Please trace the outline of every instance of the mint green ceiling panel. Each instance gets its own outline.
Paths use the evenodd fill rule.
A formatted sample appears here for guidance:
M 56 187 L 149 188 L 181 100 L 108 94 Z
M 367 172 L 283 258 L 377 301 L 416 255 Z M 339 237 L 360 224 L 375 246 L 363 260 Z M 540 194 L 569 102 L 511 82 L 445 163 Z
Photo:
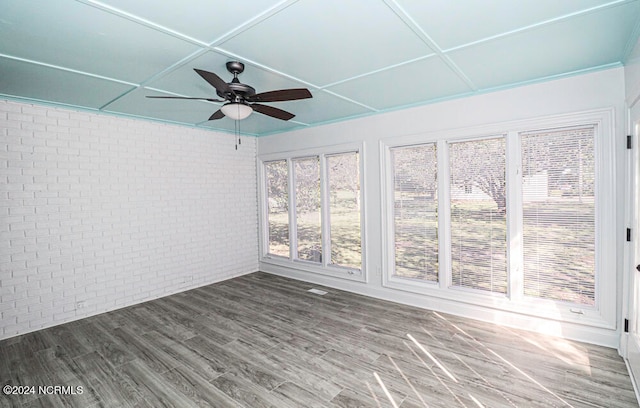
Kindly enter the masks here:
M 373 113 L 374 111 L 366 107 L 344 99 L 327 92 L 321 91 L 312 91 L 313 99 L 308 99 L 295 101 L 272 103 L 270 105 L 280 108 L 295 114 L 296 116 L 293 120 L 308 124 L 330 121 Z
M 592 13 L 525 31 L 516 34 L 456 50 L 448 54 L 456 65 L 463 71 L 478 88 L 483 89 L 509 85 L 606 65 L 617 61 L 624 52 L 627 40 L 630 36 L 639 11 L 639 4 L 635 2 L 607 9 L 599 14 Z
M 102 0 L 103 3 L 137 17 L 146 19 L 167 28 L 206 43 L 209 43 L 233 30 L 250 20 L 255 19 L 266 13 L 280 2 L 280 0 L 221 1 L 203 0 L 192 0 L 188 1 L 180 0 Z
M 360 0 L 308 0 L 297 2 L 264 22 L 241 33 L 219 46 L 224 50 L 228 50 L 313 84 L 321 86 L 379 69 L 389 65 L 431 54 L 432 50 L 382 1 Z
M 470 0 L 466 1 L 454 0 L 397 0 L 400 5 L 437 44 L 443 50 L 506 33 L 543 22 L 583 11 L 609 3 L 607 0 Z
M 195 51 L 197 47 L 190 43 L 96 8 L 72 0 L 3 0 L 0 4 L 0 39 L 0 53 L 7 55 L 54 65 L 130 82 L 140 82 L 159 72 Z
M 468 93 L 472 90 L 461 77 L 457 74 L 438 57 L 431 57 L 426 59 L 404 65 L 391 70 L 386 70 L 339 84 L 328 88 L 331 91 L 344 95 L 349 95 L 354 99 L 380 110 L 419 103 L 425 101 L 434 100 Z
M 14 97 L 25 98 L 54 103 L 64 104 L 93 109 L 97 109 L 123 93 L 131 89 L 131 86 L 75 73 L 0 57 L 0 94 Z

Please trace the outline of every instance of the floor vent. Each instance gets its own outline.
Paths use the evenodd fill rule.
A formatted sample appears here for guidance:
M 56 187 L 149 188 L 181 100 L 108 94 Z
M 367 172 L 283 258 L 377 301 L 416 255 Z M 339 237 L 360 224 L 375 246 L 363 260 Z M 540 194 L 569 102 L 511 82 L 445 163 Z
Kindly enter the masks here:
M 309 289 L 308 292 L 319 295 L 324 295 L 328 293 L 328 292 L 319 289 L 311 288 L 313 289 Z

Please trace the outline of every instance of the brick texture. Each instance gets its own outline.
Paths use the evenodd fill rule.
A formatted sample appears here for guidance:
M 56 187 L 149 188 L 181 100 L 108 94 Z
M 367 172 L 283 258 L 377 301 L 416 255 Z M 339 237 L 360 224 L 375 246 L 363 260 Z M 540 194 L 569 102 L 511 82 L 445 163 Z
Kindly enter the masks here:
M 256 175 L 256 144 L 254 138 L 245 137 L 236 152 L 234 136 L 177 126 L 0 100 L 0 339 L 138 303 L 258 270 Z

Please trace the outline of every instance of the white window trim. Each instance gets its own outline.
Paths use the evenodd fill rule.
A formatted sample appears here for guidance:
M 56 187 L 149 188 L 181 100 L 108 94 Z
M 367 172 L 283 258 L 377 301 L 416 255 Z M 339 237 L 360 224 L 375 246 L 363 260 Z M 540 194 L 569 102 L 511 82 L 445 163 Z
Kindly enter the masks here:
M 386 138 L 380 141 L 380 160 L 383 173 L 381 193 L 382 215 L 383 266 L 382 283 L 384 287 L 458 302 L 582 325 L 610 329 L 616 329 L 616 240 L 615 173 L 615 135 L 614 108 L 603 109 L 474 127 L 429 133 Z M 595 125 L 596 207 L 596 305 L 591 307 L 550 300 L 530 298 L 522 295 L 522 240 L 519 234 L 522 227 L 522 200 L 519 179 L 521 170 L 519 133 L 550 128 L 574 127 L 581 125 Z M 507 159 L 506 163 L 507 191 L 507 245 L 509 277 L 507 295 L 449 287 L 451 271 L 450 259 L 449 194 L 448 143 L 452 142 L 495 137 L 500 134 L 506 135 Z M 439 235 L 439 283 L 408 279 L 393 276 L 394 266 L 393 170 L 391 166 L 390 148 L 436 142 L 438 151 L 438 209 L 440 216 L 438 221 Z
M 257 159 L 258 176 L 259 180 L 258 186 L 259 212 L 259 237 L 260 261 L 277 267 L 290 268 L 306 272 L 367 283 L 366 219 L 365 182 L 365 164 L 364 143 L 360 142 L 327 146 L 318 148 L 298 150 L 260 155 Z M 326 201 L 327 197 L 324 190 L 328 189 L 326 163 L 326 156 L 348 153 L 357 152 L 359 156 L 360 194 L 361 266 L 360 270 L 342 266 L 329 264 L 331 258 L 324 255 L 321 264 L 309 261 L 297 259 L 296 253 L 297 243 L 297 232 L 295 208 L 295 172 L 293 172 L 293 160 L 311 157 L 320 157 L 320 166 L 321 188 L 322 234 L 323 248 L 330 250 L 330 238 L 329 209 Z M 265 163 L 279 160 L 287 160 L 289 175 L 289 241 L 290 257 L 286 258 L 268 253 L 268 214 Z

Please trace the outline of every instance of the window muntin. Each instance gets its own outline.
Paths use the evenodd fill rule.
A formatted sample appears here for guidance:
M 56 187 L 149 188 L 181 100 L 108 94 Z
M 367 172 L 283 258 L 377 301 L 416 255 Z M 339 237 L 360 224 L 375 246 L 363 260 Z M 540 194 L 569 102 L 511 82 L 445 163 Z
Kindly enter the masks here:
M 329 229 L 331 252 L 331 265 L 360 269 L 361 265 L 361 229 L 359 156 L 358 152 L 351 152 L 326 156 L 329 212 Z
M 505 137 L 449 143 L 450 199 L 451 271 L 451 286 L 481 290 L 503 294 L 507 293 L 507 279 L 506 196 Z
M 595 305 L 595 153 L 594 142 L 595 130 L 593 125 L 575 128 L 559 129 L 521 133 L 522 176 L 524 275 L 524 295 L 533 297 L 563 301 L 590 306 Z
M 289 240 L 289 182 L 288 165 L 286 160 L 278 160 L 265 163 L 266 195 L 267 200 L 268 254 L 285 257 L 289 257 L 290 253 Z
M 435 142 L 423 145 L 397 148 L 391 149 L 391 158 L 393 173 L 394 255 L 395 262 L 394 275 L 401 278 L 410 278 L 434 282 L 438 282 L 438 207 L 437 184 L 437 148 Z

